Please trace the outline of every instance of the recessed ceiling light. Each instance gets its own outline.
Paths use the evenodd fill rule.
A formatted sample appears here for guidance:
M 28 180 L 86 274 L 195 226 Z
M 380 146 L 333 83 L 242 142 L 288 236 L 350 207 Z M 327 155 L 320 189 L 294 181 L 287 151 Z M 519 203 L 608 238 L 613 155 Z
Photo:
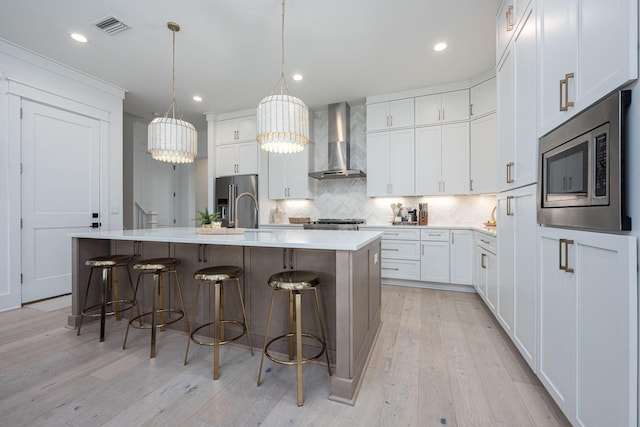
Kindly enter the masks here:
M 201 102 L 203 99 L 201 96 L 195 95 L 192 99 L 197 102 Z
M 295 74 L 292 76 L 293 80 L 297 81 L 301 81 L 303 78 L 304 77 L 300 74 Z
M 447 48 L 447 44 L 445 42 L 441 42 L 436 44 L 435 44 L 433 49 L 438 52 L 441 51 L 445 50 Z
M 83 35 L 79 33 L 71 33 L 70 36 L 73 39 L 81 43 L 87 43 L 88 41 L 88 39 Z

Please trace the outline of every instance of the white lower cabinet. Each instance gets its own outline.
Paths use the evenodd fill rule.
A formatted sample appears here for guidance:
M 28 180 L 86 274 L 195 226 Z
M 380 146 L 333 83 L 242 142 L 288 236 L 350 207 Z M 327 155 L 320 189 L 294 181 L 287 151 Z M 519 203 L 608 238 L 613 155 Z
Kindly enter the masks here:
M 450 233 L 450 283 L 466 285 L 472 285 L 473 271 L 473 232 L 470 230 L 451 230 Z
M 514 190 L 497 194 L 497 210 L 498 244 L 500 255 L 498 277 L 496 317 L 511 338 L 522 355 L 530 366 L 535 370 L 536 344 L 536 269 L 535 267 L 537 234 L 536 184 Z
M 637 426 L 637 320 L 637 254 L 636 237 L 542 227 L 538 243 L 540 284 L 539 352 L 538 375 L 545 387 L 572 424 L 584 426 Z
M 497 249 L 496 237 L 487 235 L 485 233 L 475 232 L 475 247 L 474 251 L 475 255 L 474 268 L 475 268 L 474 287 L 478 293 L 493 313 L 495 313 L 497 298 L 498 265 L 497 260 Z
M 449 229 L 423 229 L 421 232 L 421 280 L 430 282 L 443 283 L 450 283 L 450 260 Z
M 420 229 L 402 229 L 380 228 L 375 230 L 384 231 L 381 244 L 381 274 L 382 278 L 410 280 L 420 280 Z

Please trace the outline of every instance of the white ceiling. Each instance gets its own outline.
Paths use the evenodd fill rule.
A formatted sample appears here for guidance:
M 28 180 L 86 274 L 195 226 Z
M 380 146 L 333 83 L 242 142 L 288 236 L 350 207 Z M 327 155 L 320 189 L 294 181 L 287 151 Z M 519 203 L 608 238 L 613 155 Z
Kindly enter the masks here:
M 280 46 L 281 0 L 0 0 L 0 37 L 126 89 L 124 111 L 150 119 L 153 112 L 166 112 L 171 98 L 171 32 L 166 26 L 167 21 L 176 21 L 182 28 L 176 36 L 176 96 L 181 115 L 200 129 L 207 128 L 203 112 L 221 113 L 255 107 L 263 97 L 274 91 L 280 74 Z M 288 0 L 286 6 L 285 43 L 285 68 L 290 94 L 299 97 L 313 109 L 341 100 L 360 105 L 366 96 L 402 91 L 468 79 L 492 68 L 495 62 L 495 28 L 496 0 Z M 93 24 L 111 14 L 131 27 L 115 35 L 107 35 Z M 81 32 L 90 39 L 84 46 L 70 39 L 70 32 Z M 450 47 L 444 52 L 434 52 L 432 46 L 443 39 Z M 304 74 L 304 80 L 296 82 L 289 77 L 296 72 Z M 195 93 L 205 98 L 200 104 L 191 100 Z

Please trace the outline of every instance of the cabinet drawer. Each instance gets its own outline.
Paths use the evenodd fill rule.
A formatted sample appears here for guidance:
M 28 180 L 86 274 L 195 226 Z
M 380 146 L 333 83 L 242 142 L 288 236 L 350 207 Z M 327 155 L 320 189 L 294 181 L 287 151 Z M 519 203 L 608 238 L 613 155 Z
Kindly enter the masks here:
M 491 236 L 481 233 L 475 232 L 475 244 L 485 249 L 494 254 L 496 254 L 497 245 L 496 242 L 497 241 L 496 236 Z
M 391 278 L 411 280 L 420 280 L 420 261 L 402 260 L 388 260 L 382 259 L 381 264 L 381 276 L 384 278 Z
M 381 243 L 382 259 L 395 259 L 418 260 L 420 259 L 420 241 L 389 240 L 383 239 Z
M 388 227 L 372 227 L 364 226 L 359 229 L 365 230 L 378 231 L 385 233 L 382 237 L 383 240 L 420 240 L 420 229 L 416 228 L 408 228 L 412 226 L 396 226 L 392 228 Z
M 421 229 L 421 240 L 434 241 L 449 241 L 449 229 Z

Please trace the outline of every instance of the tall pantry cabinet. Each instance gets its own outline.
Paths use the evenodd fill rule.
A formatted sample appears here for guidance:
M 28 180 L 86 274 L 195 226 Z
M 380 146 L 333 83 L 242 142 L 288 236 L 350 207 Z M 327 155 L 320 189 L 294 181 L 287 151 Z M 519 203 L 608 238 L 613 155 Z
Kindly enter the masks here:
M 536 75 L 537 52 L 536 47 L 536 17 L 535 0 L 529 5 L 525 2 L 504 1 L 497 20 L 498 46 L 497 59 L 498 145 L 498 193 L 497 200 L 498 273 L 496 317 L 530 366 L 535 370 L 537 349 L 536 325 L 537 321 L 536 289 L 537 283 L 535 263 L 537 238 L 536 197 L 537 166 L 536 107 L 537 94 Z

